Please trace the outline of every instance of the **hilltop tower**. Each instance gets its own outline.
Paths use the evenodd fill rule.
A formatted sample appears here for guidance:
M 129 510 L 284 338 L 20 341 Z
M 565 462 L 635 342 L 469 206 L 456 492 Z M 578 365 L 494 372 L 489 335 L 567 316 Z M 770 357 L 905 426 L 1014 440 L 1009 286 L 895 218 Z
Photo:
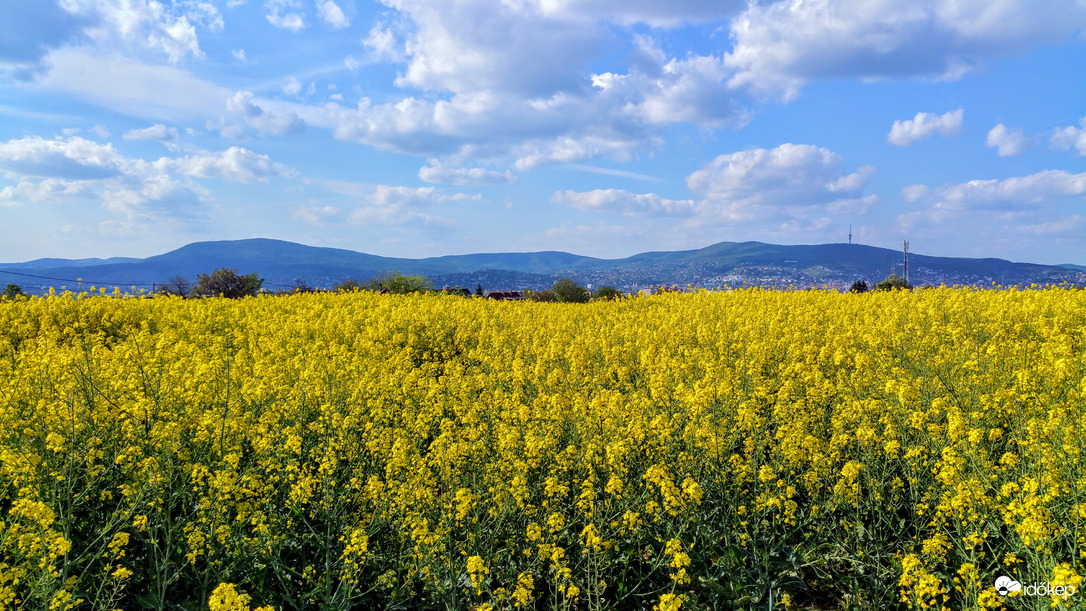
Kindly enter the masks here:
M 851 225 L 850 223 L 849 230 L 848 238 L 848 242 L 851 246 L 852 242 L 852 232 Z
M 908 282 L 908 253 L 909 243 L 906 239 L 903 243 L 903 275 L 906 282 Z

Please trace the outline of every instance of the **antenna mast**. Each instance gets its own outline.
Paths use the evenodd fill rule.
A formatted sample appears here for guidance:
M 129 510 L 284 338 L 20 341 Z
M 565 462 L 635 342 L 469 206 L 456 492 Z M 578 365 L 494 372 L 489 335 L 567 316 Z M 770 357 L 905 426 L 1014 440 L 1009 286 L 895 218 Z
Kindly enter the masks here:
M 909 243 L 906 239 L 903 243 L 903 266 L 904 278 L 907 283 L 908 281 L 908 253 Z
M 848 242 L 851 246 L 852 242 L 852 232 L 851 225 L 850 223 L 849 230 L 849 235 L 848 233 L 849 242 Z

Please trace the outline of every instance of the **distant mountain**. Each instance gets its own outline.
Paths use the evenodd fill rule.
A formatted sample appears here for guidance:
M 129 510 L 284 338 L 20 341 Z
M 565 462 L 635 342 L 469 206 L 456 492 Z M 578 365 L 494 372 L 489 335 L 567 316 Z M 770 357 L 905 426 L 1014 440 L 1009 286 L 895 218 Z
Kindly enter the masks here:
M 874 284 L 893 271 L 901 274 L 902 255 L 899 251 L 862 245 L 840 244 L 782 246 L 756 242 L 723 242 L 695 250 L 648 252 L 621 259 L 602 259 L 552 251 L 529 253 L 487 253 L 411 259 L 382 257 L 343 249 L 314 247 L 278 240 L 260 238 L 231 241 L 197 242 L 164 254 L 141 259 L 126 258 L 69 260 L 47 259 L 0 265 L 0 284 L 15 282 L 36 293 L 53 287 L 77 290 L 79 277 L 85 290 L 92 285 L 148 288 L 179 275 L 189 280 L 220 267 L 235 268 L 242 273 L 259 273 L 268 289 L 290 288 L 300 279 L 310 286 L 328 288 L 348 279 L 365 280 L 389 271 L 427 275 L 438 285 L 473 287 L 480 283 L 487 289 L 544 288 L 561 276 L 569 276 L 581 282 L 596 285 L 610 284 L 627 291 L 652 285 L 675 284 L 709 287 L 749 284 L 780 287 L 828 286 L 843 289 L 859 278 Z M 909 277 L 914 285 L 1071 283 L 1086 284 L 1086 267 L 1070 264 L 1058 266 L 1011 262 L 1006 260 L 939 257 L 909 254 Z

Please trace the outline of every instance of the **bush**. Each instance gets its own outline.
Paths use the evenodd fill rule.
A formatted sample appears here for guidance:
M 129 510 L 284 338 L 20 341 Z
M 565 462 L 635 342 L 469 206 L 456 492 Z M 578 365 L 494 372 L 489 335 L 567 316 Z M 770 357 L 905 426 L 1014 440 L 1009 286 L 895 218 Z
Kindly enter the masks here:
M 365 289 L 365 287 L 363 283 L 356 279 L 348 279 L 336 285 L 334 290 L 340 292 L 351 292 Z
M 603 300 L 609 300 L 624 297 L 623 293 L 611 286 L 601 286 L 594 291 L 592 295 L 592 299 Z
M 384 291 L 395 294 L 404 294 L 431 291 L 434 284 L 426 277 L 421 275 L 405 275 L 398 271 L 382 274 L 370 280 L 363 288 L 376 291 Z
M 910 289 L 914 287 L 900 276 L 896 274 L 892 274 L 883 281 L 876 285 L 876 290 Z
M 863 293 L 868 292 L 869 288 L 867 284 L 864 280 L 857 280 L 850 286 L 849 292 L 854 293 Z
M 2 294 L 2 296 L 10 299 L 14 299 L 18 297 L 26 294 L 20 285 L 13 283 L 9 283 L 6 287 Z
M 530 291 L 528 295 L 528 299 L 538 302 L 553 302 L 557 301 L 557 297 L 553 291 L 549 289 L 545 289 L 538 291 Z
M 197 296 L 220 296 L 228 298 L 239 298 L 256 295 L 262 289 L 263 281 L 256 273 L 245 275 L 239 275 L 236 269 L 221 268 L 210 274 L 199 274 L 193 293 Z
M 555 296 L 558 302 L 569 303 L 584 303 L 588 302 L 590 298 L 590 294 L 588 290 L 569 278 L 561 278 L 554 283 L 551 290 Z

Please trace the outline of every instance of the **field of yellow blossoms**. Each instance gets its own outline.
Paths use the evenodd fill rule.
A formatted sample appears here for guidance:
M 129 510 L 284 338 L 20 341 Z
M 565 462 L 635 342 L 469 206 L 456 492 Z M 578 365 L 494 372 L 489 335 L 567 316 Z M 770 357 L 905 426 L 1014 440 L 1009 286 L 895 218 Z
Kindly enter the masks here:
M 500 303 L 442 295 L 310 294 L 231 301 L 70 295 L 0 302 L 0 609 L 310 609 L 1009 609 L 1086 608 L 1086 306 L 1086 291 L 941 289 L 873 294 L 748 290 L 660 295 L 586 304 Z M 999 595 L 993 586 L 998 576 L 1063 588 L 1064 596 Z

